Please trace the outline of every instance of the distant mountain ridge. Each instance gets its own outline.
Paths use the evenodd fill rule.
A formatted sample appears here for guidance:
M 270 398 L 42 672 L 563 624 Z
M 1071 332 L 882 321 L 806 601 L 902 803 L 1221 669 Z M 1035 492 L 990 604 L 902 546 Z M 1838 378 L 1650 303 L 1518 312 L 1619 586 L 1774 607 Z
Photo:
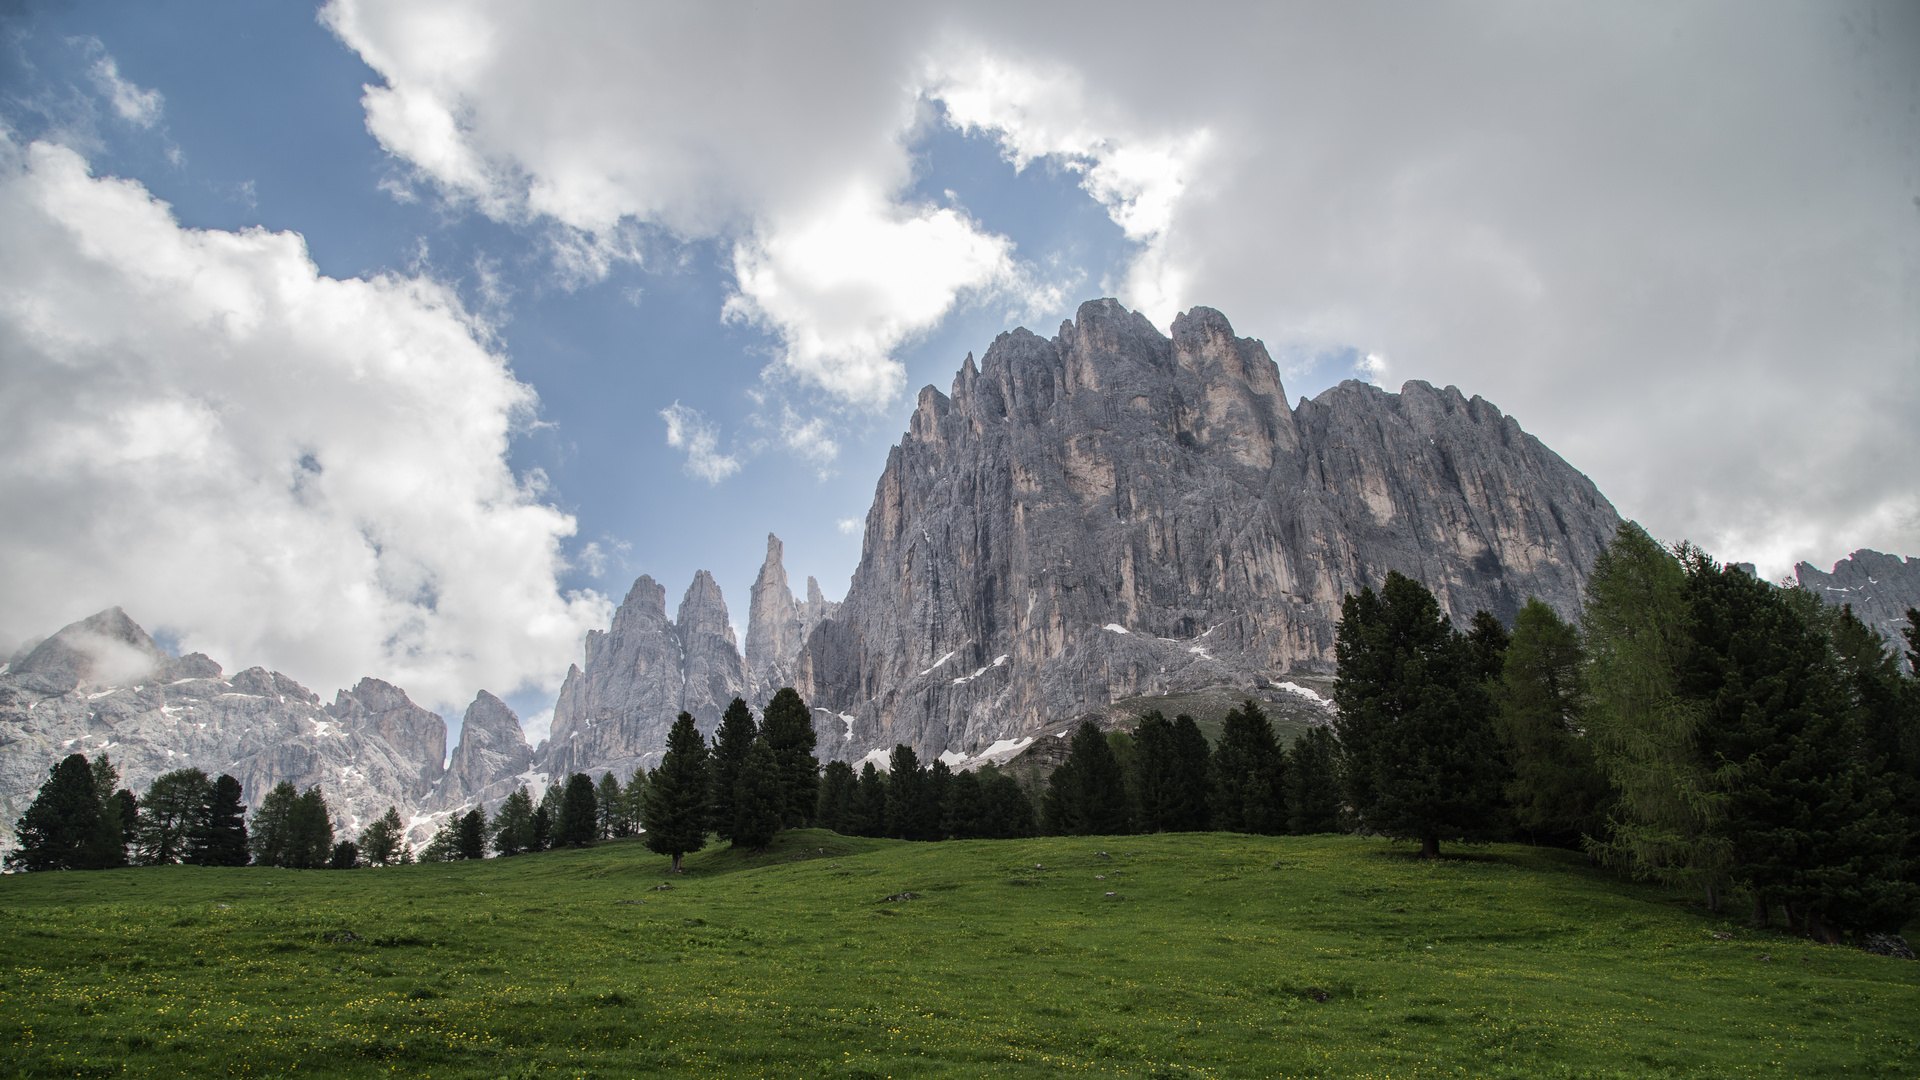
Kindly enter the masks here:
M 1920 558 L 1905 558 L 1862 548 L 1836 564 L 1825 573 L 1806 561 L 1796 564 L 1795 575 L 1798 584 L 1836 605 L 1848 604 L 1862 621 L 1884 633 L 1904 660 L 1905 642 L 1902 631 L 1907 624 L 1906 611 L 1920 608 Z

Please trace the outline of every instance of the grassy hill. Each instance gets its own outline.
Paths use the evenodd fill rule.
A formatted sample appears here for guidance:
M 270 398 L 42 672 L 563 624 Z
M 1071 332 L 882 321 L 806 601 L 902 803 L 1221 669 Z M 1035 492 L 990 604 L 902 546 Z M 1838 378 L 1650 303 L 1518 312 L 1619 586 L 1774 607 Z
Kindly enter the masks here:
M 689 872 L 664 890 L 666 861 L 631 841 L 505 860 L 348 872 L 177 867 L 0 878 L 0 1076 L 351 1076 L 466 1077 L 794 1076 L 1473 1077 L 1913 1077 L 1920 1074 L 1920 965 L 1741 928 L 1657 890 L 1624 884 L 1565 853 L 1499 846 L 1425 865 L 1389 843 L 1344 837 L 1260 838 L 1218 834 L 913 844 L 791 832 L 760 858 L 718 849 L 689 858 Z

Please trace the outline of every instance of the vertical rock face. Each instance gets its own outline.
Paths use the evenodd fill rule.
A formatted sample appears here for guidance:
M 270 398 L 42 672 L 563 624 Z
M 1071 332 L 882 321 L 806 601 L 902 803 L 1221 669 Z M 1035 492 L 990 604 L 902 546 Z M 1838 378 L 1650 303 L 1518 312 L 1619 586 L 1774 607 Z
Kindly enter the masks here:
M 681 710 L 694 714 L 703 732 L 711 732 L 733 696 L 754 697 L 754 688 L 736 644 L 721 590 L 707 571 L 697 573 L 672 621 L 666 617 L 664 589 L 648 575 L 638 579 L 616 612 L 609 631 L 588 633 L 583 667 L 570 668 L 556 705 L 551 735 L 539 765 L 555 778 L 579 771 L 612 771 L 624 778 L 638 768 L 658 763 L 667 731 Z
M 769 534 L 765 561 L 752 588 L 745 653 L 746 665 L 762 698 L 796 682 L 798 658 L 813 627 L 836 613 L 840 605 L 825 600 L 815 578 L 808 577 L 806 601 L 797 601 L 791 591 L 782 561 L 783 545 L 776 535 Z
M 1862 548 L 1833 566 L 1832 572 L 1823 572 L 1806 562 L 1795 565 L 1797 583 L 1834 604 L 1850 604 L 1857 617 L 1886 635 L 1904 664 L 1905 642 L 1902 631 L 1907 624 L 1906 611 L 1911 608 L 1920 608 L 1920 558 L 1907 558 Z
M 890 454 L 867 519 L 861 561 L 840 610 L 811 630 L 796 672 L 803 695 L 841 717 L 821 750 L 850 760 L 903 741 L 926 758 L 947 750 L 965 754 L 1125 697 L 1221 685 L 1253 687 L 1288 669 L 1329 670 L 1340 598 L 1397 570 L 1424 581 L 1457 620 L 1482 607 L 1508 617 L 1533 594 L 1571 615 L 1590 565 L 1615 531 L 1619 518 L 1594 485 L 1486 401 L 1411 381 L 1397 395 L 1351 381 L 1289 409 L 1275 367 L 1260 342 L 1236 337 L 1222 314 L 1201 307 L 1175 319 L 1170 338 L 1111 300 L 1087 303 L 1052 341 L 1019 329 L 999 336 L 978 369 L 969 355 L 948 395 L 924 388 L 908 432 Z
M 13 828 L 56 762 L 70 753 L 107 754 L 120 770 L 122 784 L 139 794 L 161 773 L 189 767 L 236 776 L 250 806 L 281 781 L 322 788 L 342 835 L 354 835 L 392 804 L 410 816 L 441 774 L 446 732 L 442 718 L 411 703 L 400 689 L 370 678 L 323 709 L 318 696 L 281 674 L 254 667 L 225 678 L 221 666 L 202 654 L 170 659 L 118 608 L 73 624 L 12 661 L 0 676 L 0 845 L 11 846 Z
M 534 755 L 518 716 L 497 696 L 482 690 L 464 713 L 460 741 L 449 761 L 447 771 L 428 803 L 434 809 L 458 810 L 476 804 L 491 811 L 526 780 L 526 775 L 533 769 Z

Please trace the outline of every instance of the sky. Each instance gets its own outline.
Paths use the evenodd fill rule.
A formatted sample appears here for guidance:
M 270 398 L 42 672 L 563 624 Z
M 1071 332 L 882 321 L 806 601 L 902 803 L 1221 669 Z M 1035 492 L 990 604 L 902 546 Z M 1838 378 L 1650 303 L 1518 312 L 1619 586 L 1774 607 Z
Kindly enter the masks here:
M 1166 329 L 1175 313 L 1206 304 L 1267 345 L 1296 399 L 1356 377 L 1393 389 L 1412 378 L 1486 397 L 1594 480 L 1625 517 L 1780 578 L 1800 559 L 1826 566 L 1860 547 L 1920 556 L 1920 6 L 1896 3 L 858 5 L 388 2 L 135 4 L 18 1 L 0 6 L 0 652 L 115 604 L 172 648 L 284 671 L 324 696 L 373 674 L 452 721 L 482 687 L 508 698 L 537 740 L 567 667 L 641 572 L 663 582 L 671 606 L 699 568 L 716 574 L 740 632 L 769 531 L 783 538 L 790 579 L 844 594 L 878 474 L 923 384 L 947 388 L 963 357 L 1016 325 L 1050 335 L 1084 300 L 1113 295 Z

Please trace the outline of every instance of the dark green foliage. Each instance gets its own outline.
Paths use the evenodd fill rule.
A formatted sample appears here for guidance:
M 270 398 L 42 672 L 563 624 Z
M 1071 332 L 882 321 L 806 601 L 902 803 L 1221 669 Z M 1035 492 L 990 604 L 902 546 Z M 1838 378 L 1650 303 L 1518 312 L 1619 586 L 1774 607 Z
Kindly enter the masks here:
M 781 828 L 781 797 L 779 768 L 771 746 L 763 739 L 756 739 L 736 774 L 734 795 L 732 799 L 734 818 L 728 834 L 734 846 L 756 851 L 764 850 Z
M 982 839 L 1009 839 L 1031 837 L 1038 833 L 1035 809 L 1026 792 L 1014 777 L 986 764 L 979 771 L 983 812 Z
M 596 788 L 596 806 L 597 814 L 596 837 L 602 840 L 612 839 L 618 835 L 625 802 L 624 792 L 619 782 L 611 772 L 604 772 Z
M 1378 597 L 1369 589 L 1345 598 L 1337 630 L 1336 735 L 1342 751 L 1345 795 L 1363 829 L 1396 838 L 1419 840 L 1424 855 L 1437 856 L 1441 841 L 1486 841 L 1501 834 L 1500 798 L 1505 776 L 1491 722 L 1492 703 L 1483 684 L 1483 665 L 1470 641 L 1449 626 L 1430 592 L 1419 583 L 1391 570 Z
M 137 860 L 141 865 L 168 865 L 180 862 L 188 855 L 194 833 L 200 828 L 212 794 L 212 784 L 204 771 L 196 768 L 171 771 L 157 777 L 150 786 L 141 805 L 142 811 L 136 832 Z
M 353 841 L 341 840 L 333 846 L 328 863 L 328 868 L 335 870 L 349 870 L 358 868 L 361 864 L 358 846 Z
M 1143 714 L 1133 734 L 1132 790 L 1136 801 L 1137 824 L 1140 832 L 1203 831 L 1209 824 L 1208 793 L 1209 747 L 1192 717 L 1182 713 L 1171 723 L 1157 710 Z
M 529 790 L 523 785 L 505 799 L 494 817 L 491 830 L 492 849 L 501 857 L 510 857 L 532 849 L 534 842 L 534 809 Z
M 316 785 L 302 794 L 290 782 L 282 781 L 263 799 L 250 828 L 254 860 L 261 864 L 297 869 L 324 868 L 331 858 L 333 839 L 331 815 L 320 791 Z
M 594 784 L 590 776 L 584 773 L 576 773 L 568 778 L 563 791 L 561 810 L 554 840 L 556 846 L 587 846 L 598 836 L 599 816 Z
M 368 866 L 381 867 L 397 864 L 404 839 L 404 825 L 398 815 L 397 808 L 390 806 L 385 814 L 362 830 L 357 844 Z
M 291 820 L 291 842 L 288 866 L 299 869 L 318 869 L 326 866 L 331 857 L 333 845 L 333 831 L 330 811 L 318 786 L 311 786 L 297 798 Z
M 1067 760 L 1050 775 L 1043 808 L 1043 827 L 1049 835 L 1118 835 L 1131 831 L 1122 769 L 1105 734 L 1091 721 L 1082 721 L 1072 738 Z
M 1273 836 L 1287 831 L 1284 761 L 1269 721 L 1256 702 L 1249 699 L 1227 713 L 1212 757 L 1210 812 L 1214 829 Z
M 856 835 L 855 814 L 855 803 L 858 787 L 858 781 L 849 764 L 842 761 L 831 761 L 825 767 L 815 819 L 817 826 L 845 835 Z
M 817 740 L 812 724 L 811 711 L 800 695 L 789 686 L 775 693 L 763 713 L 762 731 L 775 758 L 779 773 L 783 805 L 781 813 L 783 827 L 801 827 L 806 825 L 818 802 L 820 764 L 814 753 Z
M 920 763 L 914 751 L 903 744 L 897 744 L 890 755 L 890 766 L 885 787 L 885 835 L 902 840 L 927 841 L 939 839 L 940 811 L 928 772 Z
M 952 839 L 976 839 L 985 836 L 985 809 L 978 775 L 970 770 L 950 776 L 942 803 L 942 833 Z
M 872 761 L 863 764 L 851 814 L 852 836 L 877 837 L 887 835 L 888 782 L 885 774 L 881 773 Z
M 924 797 L 929 805 L 928 809 L 931 820 L 929 840 L 944 840 L 953 835 L 946 829 L 946 815 L 951 796 L 954 777 L 950 767 L 942 760 L 935 759 L 926 771 L 927 787 Z
M 460 860 L 457 819 L 450 818 L 443 821 L 420 851 L 419 861 L 423 863 L 445 863 Z
M 73 754 L 56 764 L 16 827 L 19 848 L 8 856 L 8 866 L 33 871 L 73 869 L 97 869 L 119 864 L 112 856 L 111 837 L 120 835 L 121 825 L 107 820 L 94 780 L 94 772 L 84 755 Z
M 636 770 L 628 780 L 624 788 L 621 805 L 616 823 L 616 836 L 624 837 L 637 835 L 640 830 L 646 795 L 647 772 L 642 768 Z
M 712 794 L 709 812 L 714 831 L 722 840 L 733 841 L 732 828 L 736 816 L 733 802 L 738 776 L 759 734 L 745 699 L 735 697 L 725 711 L 715 732 L 710 759 Z
M 1163 810 L 1163 824 L 1167 831 L 1206 831 L 1212 828 L 1209 803 L 1210 788 L 1211 749 L 1193 717 L 1183 713 L 1175 717 L 1172 727 L 1173 766 L 1171 772 L 1173 799 Z
M 223 774 L 212 782 L 208 790 L 206 805 L 191 840 L 187 861 L 201 866 L 244 866 L 249 862 L 251 855 L 240 781 L 230 775 Z
M 644 811 L 644 841 L 649 850 L 672 857 L 672 872 L 679 872 L 683 855 L 705 847 L 708 828 L 708 811 L 711 797 L 707 748 L 690 714 L 682 711 L 669 733 L 661 765 L 650 774 Z
M 1286 753 L 1285 783 L 1288 832 L 1305 835 L 1343 831 L 1343 809 L 1337 768 L 1338 748 L 1331 731 L 1324 727 L 1312 727 L 1301 734 Z
M 534 822 L 535 843 L 529 850 L 536 851 L 548 850 L 560 845 L 559 830 L 564 808 L 564 783 L 551 783 L 546 787 L 535 811 Z
M 457 858 L 464 860 L 484 859 L 486 850 L 487 822 L 483 811 L 477 807 L 459 817 L 456 829 L 457 845 Z
M 1517 615 L 1501 674 L 1492 686 L 1496 704 L 1495 727 L 1513 771 L 1505 789 L 1517 829 L 1533 843 L 1578 848 L 1586 837 L 1602 838 L 1613 795 L 1586 732 L 1587 695 L 1584 651 L 1578 630 L 1537 598 L 1530 598 Z

